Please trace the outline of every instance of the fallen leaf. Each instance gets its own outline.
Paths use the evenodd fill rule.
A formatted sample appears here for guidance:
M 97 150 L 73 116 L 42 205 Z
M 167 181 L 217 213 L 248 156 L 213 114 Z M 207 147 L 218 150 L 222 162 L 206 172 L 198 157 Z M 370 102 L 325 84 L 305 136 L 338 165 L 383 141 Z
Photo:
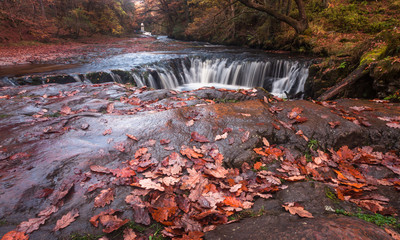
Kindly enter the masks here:
M 198 142 L 203 143 L 210 142 L 205 136 L 201 135 L 197 132 L 192 132 L 191 135 L 191 139 Z
M 110 188 L 107 189 L 103 190 L 102 190 L 100 194 L 95 198 L 94 202 L 94 206 L 97 207 L 103 207 L 106 205 L 111 203 L 114 199 L 114 190 Z
M 161 184 L 154 182 L 150 179 L 143 179 L 139 181 L 139 183 L 142 188 L 154 190 L 163 191 L 165 190 L 164 187 L 161 186 Z
M 260 170 L 263 164 L 262 162 L 258 162 L 254 164 L 254 169 L 256 170 Z
M 190 159 L 195 158 L 199 158 L 203 157 L 203 154 L 199 153 L 198 153 L 192 149 L 187 146 L 183 145 L 181 148 L 181 149 L 180 153 L 184 156 L 186 156 Z
M 104 137 L 106 135 L 110 135 L 112 132 L 112 128 L 108 129 L 106 129 L 103 133 Z
M 354 106 L 349 108 L 351 109 L 358 112 L 367 111 L 373 111 L 373 109 L 369 107 L 365 106 L 356 107 L 358 106 Z
M 128 228 L 127 227 L 124 231 L 124 236 L 123 234 L 124 240 L 136 240 L 137 236 L 133 230 L 134 229 Z
M 102 216 L 107 215 L 111 215 L 115 213 L 120 211 L 121 210 L 108 209 L 108 210 L 101 212 L 101 213 L 94 216 L 90 218 L 89 222 L 95 227 L 98 227 L 99 223 L 99 220 L 98 219 Z
M 228 136 L 228 132 L 223 133 L 225 134 L 219 135 L 218 134 L 215 138 L 215 141 L 220 141 L 218 140 L 226 139 Z
M 60 114 L 63 114 L 68 115 L 72 113 L 72 112 L 71 108 L 66 105 L 63 105 L 60 112 L 62 113 Z
M 396 232 L 391 229 L 387 228 L 385 228 L 385 230 L 390 236 L 391 234 L 391 237 L 395 240 L 400 240 L 400 234 Z
M 186 126 L 189 127 L 194 125 L 194 120 L 192 119 L 191 121 L 190 119 L 187 123 L 186 121 Z
M 161 145 L 166 145 L 170 143 L 172 141 L 168 139 L 161 139 L 160 142 Z
M 294 119 L 299 116 L 300 113 L 302 113 L 303 109 L 298 107 L 296 107 L 292 109 L 292 111 L 287 114 L 288 118 L 290 119 Z
M 47 216 L 42 216 L 44 217 L 30 219 L 27 221 L 21 223 L 17 226 L 16 231 L 21 232 L 23 232 L 29 234 L 39 229 L 40 225 L 44 224 L 45 222 L 49 217 Z
M 107 106 L 106 112 L 109 114 L 111 114 L 114 110 L 114 103 L 109 103 Z
M 110 173 L 110 169 L 107 168 L 102 166 L 95 165 L 91 165 L 90 167 L 91 171 L 99 173 Z
M 283 205 L 282 205 L 285 209 L 285 210 L 290 212 L 290 214 L 294 215 L 296 214 L 300 216 L 301 217 L 310 218 L 314 218 L 311 213 L 305 210 L 304 207 L 300 206 L 296 206 L 296 204 L 292 202 L 293 203 L 287 203 Z
M 125 167 L 127 168 L 119 169 L 114 169 L 110 170 L 113 175 L 119 177 L 124 178 L 131 177 L 136 175 L 136 172 L 129 167 Z
M 30 237 L 24 234 L 26 233 L 22 232 L 15 231 L 11 231 L 7 233 L 0 239 L 3 240 L 28 240 L 29 238 Z
M 263 138 L 263 143 L 266 147 L 270 147 L 270 144 L 268 140 L 264 137 Z
M 398 122 L 389 122 L 391 123 L 386 123 L 386 124 L 388 127 L 400 129 L 400 123 Z
M 328 123 L 332 129 L 333 129 L 340 125 L 342 123 L 338 121 L 334 121 L 336 122 L 330 122 Z
M 246 142 L 246 140 L 247 142 L 250 136 L 250 132 L 248 131 L 247 130 L 241 138 L 242 143 Z
M 193 168 L 191 169 L 187 169 L 189 176 L 187 177 L 182 178 L 182 184 L 180 188 L 183 190 L 191 189 L 194 188 L 199 181 L 202 175 L 194 169 Z
M 135 136 L 130 134 L 126 134 L 127 137 L 132 140 L 137 141 L 139 140 L 135 137 Z
M 243 203 L 239 200 L 236 198 L 235 197 L 227 196 L 223 202 L 225 205 L 230 206 L 235 208 L 239 208 L 243 207 Z
M 79 215 L 79 211 L 76 209 L 74 209 L 69 212 L 56 222 L 56 226 L 54 227 L 53 231 L 57 231 L 60 229 L 62 229 L 68 226 L 73 222 L 74 222 Z

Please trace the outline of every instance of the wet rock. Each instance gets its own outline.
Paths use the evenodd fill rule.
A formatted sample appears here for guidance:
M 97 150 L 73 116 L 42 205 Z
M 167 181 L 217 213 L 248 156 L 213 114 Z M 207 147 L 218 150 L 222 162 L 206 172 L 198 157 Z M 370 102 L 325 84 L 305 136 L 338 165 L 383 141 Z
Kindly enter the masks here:
M 112 70 L 111 72 L 119 76 L 121 80 L 122 83 L 127 84 L 127 83 L 136 85 L 133 77 L 131 73 L 132 72 L 120 70 Z
M 112 77 L 109 73 L 103 72 L 92 72 L 94 73 L 90 73 L 86 74 L 86 78 L 91 82 L 94 83 L 101 83 L 112 82 L 114 81 Z

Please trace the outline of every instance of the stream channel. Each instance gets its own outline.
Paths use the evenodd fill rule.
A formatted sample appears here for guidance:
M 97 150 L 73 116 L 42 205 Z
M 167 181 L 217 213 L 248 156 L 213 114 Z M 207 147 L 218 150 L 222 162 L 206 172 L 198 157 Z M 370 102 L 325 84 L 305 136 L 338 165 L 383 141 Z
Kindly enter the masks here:
M 132 83 L 139 87 L 146 86 L 156 89 L 172 89 L 182 91 L 191 90 L 203 87 L 213 87 L 231 89 L 243 89 L 257 87 L 262 87 L 274 95 L 291 98 L 303 98 L 304 86 L 308 76 L 308 68 L 310 64 L 310 59 L 299 56 L 295 56 L 288 54 L 279 54 L 269 53 L 261 50 L 232 47 L 196 42 L 186 48 L 179 46 L 180 42 L 160 36 L 156 41 L 171 45 L 177 45 L 177 51 L 142 52 L 136 53 L 116 54 L 85 64 L 73 64 L 69 65 L 51 64 L 42 64 L 2 67 L 0 71 L 0 84 L 4 86 L 11 85 L 81 82 L 101 83 L 106 82 Z

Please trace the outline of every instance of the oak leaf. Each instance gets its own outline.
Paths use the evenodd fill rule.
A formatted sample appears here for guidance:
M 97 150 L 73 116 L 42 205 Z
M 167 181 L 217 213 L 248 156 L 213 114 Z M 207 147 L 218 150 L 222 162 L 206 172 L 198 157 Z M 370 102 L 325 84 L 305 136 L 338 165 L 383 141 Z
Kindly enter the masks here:
M 154 182 L 150 179 L 143 179 L 139 181 L 140 186 L 143 188 L 148 189 L 161 191 L 165 191 L 164 187 L 161 186 L 161 184 Z
M 20 223 L 15 231 L 27 233 L 28 234 L 39 229 L 40 225 L 44 224 L 45 222 L 49 217 L 47 216 L 42 216 L 44 217 L 30 219 L 27 221 Z
M 398 122 L 389 122 L 391 123 L 386 123 L 387 126 L 392 128 L 396 128 L 400 129 L 400 123 Z
M 190 159 L 195 158 L 199 158 L 203 157 L 203 154 L 199 153 L 198 153 L 192 149 L 187 146 L 183 145 L 181 148 L 180 153 L 185 156 L 186 156 Z
M 68 226 L 73 222 L 74 222 L 79 215 L 79 211 L 76 209 L 74 209 L 69 212 L 56 222 L 56 226 L 54 227 L 53 231 L 57 231 L 60 229 L 62 229 Z
M 197 132 L 192 132 L 191 135 L 191 139 L 198 142 L 203 143 L 211 142 L 205 137 L 206 136 L 201 135 Z
M 103 190 L 102 190 L 100 194 L 95 198 L 94 202 L 94 206 L 97 207 L 103 207 L 106 205 L 111 203 L 114 199 L 114 190 L 110 188 L 107 189 Z
M 290 212 L 290 214 L 294 215 L 296 214 L 300 216 L 301 217 L 310 218 L 314 218 L 311 213 L 305 210 L 304 207 L 300 206 L 295 203 L 291 202 L 292 203 L 287 203 L 283 205 L 282 205 L 285 209 L 285 210 Z
M 120 211 L 121 210 L 108 209 L 108 210 L 101 212 L 101 213 L 94 216 L 90 218 L 89 222 L 95 227 L 98 227 L 99 223 L 99 219 L 101 216 L 108 215 L 113 215 L 115 213 Z
M 60 112 L 62 113 L 60 114 L 63 114 L 68 115 L 72 113 L 72 112 L 71 108 L 66 105 L 63 105 Z
M 133 229 L 129 228 L 126 228 L 124 231 L 124 236 L 123 234 L 124 240 L 136 240 L 137 236 L 135 232 L 134 233 Z
M 236 198 L 235 197 L 227 196 L 223 202 L 225 205 L 230 206 L 235 208 L 239 208 L 243 207 L 243 203 L 239 200 Z
M 136 172 L 129 167 L 125 167 L 127 168 L 119 169 L 114 169 L 110 170 L 113 175 L 117 177 L 125 178 L 135 176 L 136 174 Z

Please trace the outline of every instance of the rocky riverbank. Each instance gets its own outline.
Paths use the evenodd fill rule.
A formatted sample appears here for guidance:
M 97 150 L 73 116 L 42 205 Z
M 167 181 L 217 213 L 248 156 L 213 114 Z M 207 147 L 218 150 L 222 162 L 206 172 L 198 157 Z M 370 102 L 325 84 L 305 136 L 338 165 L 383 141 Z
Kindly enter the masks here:
M 400 105 L 379 100 L 375 101 L 342 99 L 334 102 L 282 101 L 259 89 L 237 91 L 218 89 L 203 89 L 187 92 L 138 88 L 113 83 L 103 84 L 70 83 L 63 85 L 54 84 L 35 86 L 3 87 L 0 91 L 1 125 L 0 138 L 1 179 L 0 192 L 0 235 L 28 236 L 32 239 L 70 239 L 77 234 L 88 234 L 95 239 L 105 236 L 111 239 L 135 239 L 130 236 L 147 239 L 150 234 L 175 238 L 193 239 L 201 237 L 208 239 L 228 239 L 233 237 L 262 239 L 269 238 L 316 238 L 320 235 L 333 240 L 339 231 L 349 239 L 389 239 L 397 236 L 397 217 L 384 217 L 398 214 L 400 208 L 399 195 Z M 366 217 L 377 213 L 382 214 L 382 219 L 392 219 L 382 228 L 355 218 L 359 208 Z M 307 219 L 286 212 L 285 207 L 292 213 L 310 213 L 313 218 Z M 259 224 L 264 224 L 266 228 L 260 231 Z

